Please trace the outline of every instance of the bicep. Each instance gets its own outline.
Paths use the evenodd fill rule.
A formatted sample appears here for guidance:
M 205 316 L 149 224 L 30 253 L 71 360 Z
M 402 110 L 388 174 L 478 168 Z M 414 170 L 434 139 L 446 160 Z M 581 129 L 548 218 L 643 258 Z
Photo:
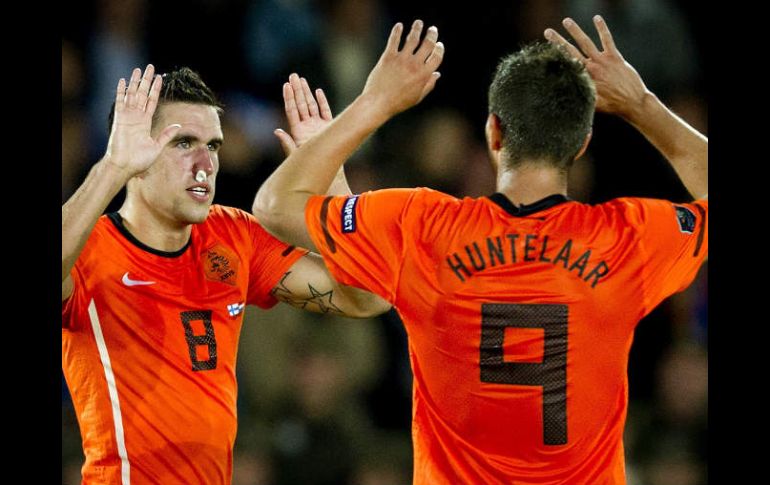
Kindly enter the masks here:
M 74 289 L 74 285 L 72 279 L 69 274 L 62 283 L 62 302 L 66 301 L 72 294 Z
M 363 290 L 339 284 L 333 278 L 324 264 L 321 256 L 315 253 L 308 253 L 293 264 L 270 293 L 278 300 L 301 309 L 318 313 L 334 313 L 342 316 L 363 318 L 383 313 L 390 308 L 390 304 L 379 297 Z

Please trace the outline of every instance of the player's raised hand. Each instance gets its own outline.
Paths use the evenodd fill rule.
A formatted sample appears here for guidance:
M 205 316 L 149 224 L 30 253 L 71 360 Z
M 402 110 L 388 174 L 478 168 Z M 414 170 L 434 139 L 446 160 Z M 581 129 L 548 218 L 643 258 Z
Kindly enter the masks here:
M 283 129 L 277 129 L 273 132 L 279 140 L 287 157 L 293 150 L 300 146 L 330 123 L 333 118 L 332 112 L 327 99 L 322 89 L 316 89 L 314 97 L 307 80 L 293 73 L 283 87 L 284 107 L 290 133 L 286 133 Z
M 164 127 L 154 138 L 151 133 L 153 116 L 157 107 L 162 83 L 162 77 L 154 74 L 154 66 L 149 63 L 143 74 L 140 68 L 134 68 L 128 86 L 122 77 L 117 85 L 114 118 L 105 158 L 124 171 L 129 178 L 144 171 L 152 165 L 164 147 L 182 127 L 178 124 Z
M 565 18 L 562 23 L 578 47 L 573 45 L 553 29 L 546 29 L 544 35 L 547 40 L 553 43 L 564 46 L 570 54 L 584 64 L 595 84 L 597 93 L 596 110 L 611 113 L 626 117 L 641 104 L 645 96 L 649 92 L 638 73 L 623 57 L 616 47 L 611 34 L 602 16 L 597 15 L 592 18 L 599 34 L 602 46 L 602 51 L 598 50 L 593 42 L 571 18 Z
M 393 27 L 386 46 L 378 62 L 370 73 L 362 94 L 371 96 L 377 102 L 382 104 L 388 115 L 394 115 L 420 102 L 434 87 L 440 75 L 436 70 L 442 62 L 444 54 L 444 45 L 438 41 L 438 30 L 434 25 L 427 29 L 424 39 L 420 41 L 424 22 L 418 19 L 414 21 L 401 50 L 399 48 L 404 26 L 399 22 Z

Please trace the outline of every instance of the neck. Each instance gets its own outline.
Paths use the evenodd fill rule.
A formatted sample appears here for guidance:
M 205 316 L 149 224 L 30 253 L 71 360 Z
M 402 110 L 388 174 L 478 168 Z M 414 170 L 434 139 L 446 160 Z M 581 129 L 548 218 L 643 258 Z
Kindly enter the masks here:
M 540 164 L 525 163 L 515 168 L 508 168 L 500 167 L 497 174 L 497 191 L 503 194 L 516 206 L 532 204 L 550 195 L 557 194 L 567 195 L 567 175 L 558 169 Z
M 126 201 L 118 211 L 122 218 L 124 226 L 133 236 L 144 244 L 156 250 L 167 252 L 174 252 L 183 248 L 189 240 L 192 228 L 191 224 L 180 223 L 164 217 L 156 211 L 149 209 L 142 209 L 127 197 Z

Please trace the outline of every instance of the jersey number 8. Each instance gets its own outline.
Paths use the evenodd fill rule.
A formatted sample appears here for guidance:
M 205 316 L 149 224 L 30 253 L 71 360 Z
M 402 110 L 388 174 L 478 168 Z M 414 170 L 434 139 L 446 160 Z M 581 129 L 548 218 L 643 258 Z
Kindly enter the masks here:
M 193 371 L 214 370 L 217 365 L 217 347 L 216 340 L 212 323 L 212 310 L 181 311 L 180 316 L 184 329 Z M 195 335 L 192 326 L 192 321 L 202 321 L 205 329 L 205 334 Z M 206 346 L 208 351 L 208 359 L 204 360 L 198 359 L 197 350 L 198 346 Z

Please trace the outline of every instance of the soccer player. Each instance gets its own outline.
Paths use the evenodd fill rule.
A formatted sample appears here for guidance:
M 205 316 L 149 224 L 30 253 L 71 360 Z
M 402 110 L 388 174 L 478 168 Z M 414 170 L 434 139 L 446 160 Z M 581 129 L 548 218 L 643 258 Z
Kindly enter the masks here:
M 708 252 L 707 139 L 663 106 L 618 51 L 602 18 L 594 18 L 603 44 L 600 51 L 574 22 L 566 18 L 564 25 L 578 45 L 573 46 L 549 28 L 546 41 L 531 45 L 502 59 L 490 87 L 486 139 L 497 176 L 497 193 L 487 197 L 459 199 L 427 188 L 378 190 L 353 196 L 321 196 L 343 162 L 367 136 L 396 114 L 418 103 L 435 85 L 444 50 L 432 26 L 421 43 L 422 23 L 416 20 L 399 51 L 403 27 L 397 23 L 360 96 L 324 130 L 293 152 L 260 188 L 253 209 L 259 220 L 281 239 L 318 248 L 333 276 L 343 283 L 371 290 L 394 304 L 406 326 L 413 377 L 414 484 L 625 484 L 622 437 L 627 408 L 627 363 L 635 325 L 666 297 L 688 286 Z M 588 146 L 595 108 L 621 116 L 638 129 L 669 160 L 695 200 L 685 204 L 641 198 L 622 198 L 592 206 L 566 198 L 569 166 Z
M 391 305 L 372 294 L 338 285 L 329 275 L 319 255 L 280 242 L 265 231 L 250 213 L 213 204 L 223 135 L 220 123 L 221 105 L 196 73 L 186 67 L 159 77 L 150 64 L 143 73 L 135 68 L 128 84 L 122 78 L 117 87 L 111 134 L 106 153 L 77 191 L 62 207 L 62 365 L 79 421 L 85 457 L 82 473 L 84 484 L 230 484 L 232 472 L 232 452 L 236 431 L 236 353 L 245 303 L 269 308 L 280 300 L 312 311 L 361 317 L 384 313 Z M 282 133 L 282 145 L 294 148 L 332 118 L 325 98 L 319 94 L 322 111 L 289 122 L 292 135 Z M 126 200 L 118 212 L 100 215 L 123 185 L 127 187 Z M 313 98 L 306 81 L 293 77 L 297 90 Z M 336 193 L 350 193 L 341 174 Z

